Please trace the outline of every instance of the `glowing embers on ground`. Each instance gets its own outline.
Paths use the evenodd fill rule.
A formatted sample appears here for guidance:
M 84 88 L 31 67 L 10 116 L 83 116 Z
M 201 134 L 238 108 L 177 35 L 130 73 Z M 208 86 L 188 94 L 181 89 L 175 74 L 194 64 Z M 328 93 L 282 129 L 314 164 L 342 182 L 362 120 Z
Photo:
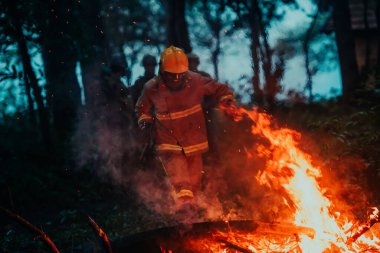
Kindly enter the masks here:
M 283 202 L 292 212 L 286 221 L 297 227 L 311 230 L 313 235 L 306 233 L 279 234 L 256 231 L 251 233 L 238 231 L 223 232 L 218 231 L 203 237 L 189 239 L 189 245 L 196 245 L 199 250 L 194 252 L 309 252 L 317 253 L 328 252 L 380 252 L 380 240 L 369 230 L 374 223 L 379 222 L 379 212 L 375 207 L 366 224 L 359 225 L 359 221 L 355 220 L 353 213 L 348 213 L 349 208 L 341 207 L 347 212 L 341 213 L 333 206 L 333 197 L 327 197 L 326 190 L 322 188 L 319 182 L 322 176 L 320 168 L 313 166 L 311 156 L 300 149 L 298 144 L 302 134 L 290 129 L 274 127 L 274 122 L 270 116 L 257 110 L 250 111 L 240 108 L 241 113 L 245 115 L 254 122 L 252 126 L 252 134 L 265 138 L 269 144 L 256 146 L 254 153 L 266 159 L 266 166 L 258 173 L 257 178 L 259 183 L 282 195 Z M 253 152 L 246 149 L 247 155 L 251 158 Z

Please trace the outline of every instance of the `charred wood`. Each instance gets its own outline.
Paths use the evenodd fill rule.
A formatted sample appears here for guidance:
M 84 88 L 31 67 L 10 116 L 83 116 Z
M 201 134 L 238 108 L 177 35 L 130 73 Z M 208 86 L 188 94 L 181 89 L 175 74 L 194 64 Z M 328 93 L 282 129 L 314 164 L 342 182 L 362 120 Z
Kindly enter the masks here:
M 52 252 L 58 253 L 60 252 L 54 243 L 50 238 L 43 230 L 38 228 L 28 221 L 22 217 L 17 214 L 16 214 L 5 208 L 1 207 L 0 206 L 0 211 L 2 212 L 9 217 L 15 220 L 19 223 L 27 228 L 31 231 L 36 233 L 40 235 L 39 236 L 38 238 L 42 238 L 42 240 L 48 245 Z
M 96 222 L 89 216 L 88 215 L 88 219 L 90 224 L 101 239 L 103 243 L 105 251 L 108 253 L 112 253 L 113 252 L 112 249 L 111 244 L 106 233 L 102 230 Z

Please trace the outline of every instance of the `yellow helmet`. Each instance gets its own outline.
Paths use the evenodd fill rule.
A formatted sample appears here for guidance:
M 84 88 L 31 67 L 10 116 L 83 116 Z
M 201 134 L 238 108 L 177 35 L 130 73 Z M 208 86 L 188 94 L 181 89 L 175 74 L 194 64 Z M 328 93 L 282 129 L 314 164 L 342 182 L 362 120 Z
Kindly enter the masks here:
M 160 60 L 160 71 L 165 71 L 171 73 L 177 73 L 175 74 L 183 73 L 188 71 L 188 59 L 186 55 L 182 49 L 173 46 L 169 46 L 171 47 L 166 48 L 161 55 Z

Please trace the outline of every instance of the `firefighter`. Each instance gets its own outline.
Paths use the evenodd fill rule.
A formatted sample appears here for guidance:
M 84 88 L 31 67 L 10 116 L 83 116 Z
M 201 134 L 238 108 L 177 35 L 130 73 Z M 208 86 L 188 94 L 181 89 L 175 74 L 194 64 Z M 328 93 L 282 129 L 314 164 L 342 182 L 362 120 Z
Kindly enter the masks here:
M 105 106 L 117 108 L 121 112 L 132 115 L 133 109 L 129 107 L 130 103 L 128 100 L 128 90 L 124 84 L 122 83 L 121 79 L 125 74 L 125 66 L 120 58 L 115 56 L 108 65 L 102 71 L 102 84 L 101 86 L 102 96 L 98 101 Z
M 155 145 L 156 155 L 165 171 L 173 188 L 173 195 L 175 202 L 180 209 L 183 203 L 193 203 L 194 198 L 201 192 L 201 180 L 203 167 L 201 154 L 208 151 L 208 143 L 204 116 L 201 105 L 203 96 L 212 96 L 220 102 L 222 108 L 229 108 L 225 112 L 232 118 L 236 118 L 238 113 L 233 94 L 227 85 L 221 84 L 214 80 L 189 70 L 188 59 L 185 53 L 179 48 L 171 46 L 164 50 L 160 58 L 159 75 L 147 82 L 136 105 L 136 111 L 138 119 L 138 124 L 143 131 L 148 132 L 152 129 L 155 133 Z
M 211 76 L 206 72 L 199 70 L 198 71 L 198 67 L 200 63 L 199 56 L 193 53 L 190 53 L 188 54 L 187 55 L 189 63 L 189 70 L 193 72 L 195 72 L 201 74 L 201 75 L 206 77 L 211 78 Z
M 153 55 L 145 54 L 142 60 L 142 67 L 143 65 L 145 71 L 143 76 L 140 76 L 136 81 L 133 86 L 130 87 L 130 92 L 129 90 L 130 95 L 132 98 L 133 105 L 135 105 L 137 101 L 140 96 L 143 89 L 145 83 L 147 82 L 155 76 L 155 70 L 157 63 L 156 59 Z

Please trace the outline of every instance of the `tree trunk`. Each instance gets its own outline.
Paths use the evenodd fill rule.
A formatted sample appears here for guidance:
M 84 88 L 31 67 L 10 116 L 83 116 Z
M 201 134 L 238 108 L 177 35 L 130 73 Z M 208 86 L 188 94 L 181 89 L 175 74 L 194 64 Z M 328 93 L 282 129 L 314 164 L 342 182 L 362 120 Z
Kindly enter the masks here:
M 189 37 L 188 28 L 187 23 L 185 18 L 186 2 L 185 0 L 166 0 L 166 5 L 168 18 L 167 23 L 167 39 L 168 45 L 173 45 L 182 48 L 187 53 L 191 53 L 192 49 Z
M 44 47 L 44 55 L 46 79 L 48 88 L 48 102 L 52 113 L 53 119 L 54 132 L 59 141 L 64 140 L 73 128 L 76 119 L 78 107 L 80 104 L 80 90 L 76 75 L 76 58 L 63 48 L 63 45 L 47 42 Z M 63 54 L 65 52 L 68 54 Z
M 278 63 L 274 67 L 274 63 L 273 54 L 274 50 L 270 47 L 268 39 L 267 25 L 263 17 L 263 13 L 261 8 L 256 0 L 255 6 L 258 18 L 259 24 L 259 29 L 263 44 L 260 49 L 265 80 L 265 84 L 264 91 L 265 99 L 270 110 L 274 109 L 275 105 L 275 99 L 277 94 L 280 90 L 279 80 L 282 76 L 283 72 L 283 59 L 280 59 Z M 266 15 L 273 16 L 274 9 L 268 9 Z
M 259 55 L 258 50 L 259 52 L 259 42 L 258 33 L 257 35 L 254 31 L 251 37 L 251 48 L 252 60 L 253 76 L 252 80 L 253 84 L 253 95 L 252 99 L 254 103 L 255 102 L 259 105 L 263 105 L 263 92 L 261 88 L 260 87 L 260 72 Z M 257 28 L 252 28 L 255 29 Z
M 368 0 L 363 0 L 364 9 L 363 12 L 363 17 L 365 28 L 366 35 L 365 52 L 365 57 L 364 74 L 364 80 L 367 80 L 370 69 L 370 63 L 371 47 L 370 43 L 371 43 L 369 23 L 368 20 Z
M 29 86 L 29 93 L 32 88 L 33 95 L 37 105 L 37 112 L 38 112 L 41 134 L 45 146 L 48 150 L 51 145 L 50 131 L 48 114 L 46 110 L 41 91 L 36 75 L 32 67 L 31 62 L 31 58 L 28 51 L 27 44 L 26 40 L 22 31 L 22 27 L 19 21 L 19 16 L 17 12 L 17 8 L 13 1 L 10 5 L 10 12 L 11 20 L 13 24 L 15 35 L 17 42 L 17 48 L 19 53 L 21 57 L 25 79 L 27 81 L 26 85 Z M 26 96 L 30 96 L 30 94 Z
M 204 13 L 204 17 L 209 26 L 212 33 L 215 39 L 215 48 L 212 50 L 211 55 L 211 59 L 214 70 L 214 74 L 216 79 L 219 80 L 218 59 L 221 49 L 221 32 L 223 24 L 221 23 L 223 22 L 221 17 L 225 10 L 225 4 L 224 2 L 218 3 L 217 11 L 215 17 L 212 17 L 210 7 L 209 9 L 209 4 L 207 0 L 203 0 L 202 2 L 202 6 Z M 210 3 L 211 6 L 213 4 L 216 5 L 216 3 Z
M 33 69 L 31 65 L 31 59 L 27 49 L 26 40 L 22 38 L 18 42 L 18 49 L 22 58 L 22 61 L 24 72 L 30 82 L 31 88 L 32 86 L 33 95 L 37 104 L 37 112 L 38 112 L 41 129 L 42 138 L 47 149 L 51 146 L 51 142 L 49 122 L 47 111 L 45 107 L 40 87 L 39 87 L 37 78 Z
M 125 17 L 123 12 L 120 12 L 119 8 L 114 8 L 115 2 L 113 1 L 102 1 L 102 9 L 105 10 L 102 20 L 95 20 L 95 22 L 99 23 L 100 27 L 105 29 L 105 34 L 103 35 L 106 47 L 107 55 L 103 56 L 108 59 L 108 62 L 118 62 L 124 67 L 125 73 L 124 73 L 128 86 L 132 85 L 131 84 L 131 79 L 132 71 L 131 67 L 128 63 L 124 51 L 124 46 L 129 36 L 124 29 L 120 29 L 125 25 Z M 100 7 L 101 6 L 97 6 L 98 12 L 100 11 Z M 102 42 L 97 44 L 103 44 Z M 98 5 L 101 3 L 96 3 Z
M 54 132 L 59 143 L 65 143 L 69 137 L 69 134 L 73 128 L 76 118 L 78 106 L 80 105 L 80 88 L 77 79 L 75 70 L 77 61 L 77 55 L 73 40 L 75 27 L 73 15 L 74 3 L 70 1 L 52 1 L 49 7 L 49 15 L 44 33 L 43 54 L 47 85 L 48 104 L 52 113 Z
M 309 103 L 313 102 L 313 93 L 312 89 L 313 87 L 312 72 L 310 68 L 310 60 L 309 49 L 312 32 L 316 24 L 320 9 L 320 6 L 322 2 L 321 0 L 317 3 L 317 9 L 315 13 L 312 17 L 312 21 L 309 27 L 306 32 L 304 41 L 303 42 L 303 48 L 305 59 L 306 80 L 305 90 L 307 90 L 309 94 Z
M 31 87 L 29 79 L 24 70 L 23 77 L 25 85 L 25 90 L 27 98 L 28 107 L 30 122 L 33 127 L 36 123 L 36 118 L 34 108 L 34 102 L 31 93 Z
M 377 1 L 376 11 L 377 29 L 377 51 L 376 76 L 376 87 L 379 88 L 380 88 L 380 1 Z
M 101 84 L 101 76 L 107 61 L 106 53 L 107 49 L 107 45 L 104 33 L 102 20 L 101 17 L 101 7 L 100 0 L 85 0 L 81 2 L 80 16 L 81 20 L 81 33 L 86 35 L 82 37 L 80 42 L 82 46 L 81 58 L 82 74 L 85 93 L 86 101 L 86 105 L 90 107 L 97 102 Z
M 218 80 L 219 78 L 218 63 L 218 59 L 220 52 L 220 42 L 221 44 L 220 38 L 220 34 L 218 34 L 218 36 L 216 38 L 216 44 L 215 48 L 212 52 L 212 62 L 214 69 L 215 79 Z
M 270 48 L 268 40 L 268 35 L 266 31 L 266 27 L 264 26 L 262 22 L 261 22 L 260 29 L 263 40 L 263 47 L 261 47 L 261 52 L 263 68 L 265 80 L 265 98 L 268 105 L 271 110 L 275 105 L 275 95 L 276 97 L 278 91 L 277 86 L 277 81 L 274 75 L 273 67 L 273 63 L 272 59 L 273 55 L 273 50 Z M 262 21 L 261 16 L 261 11 L 259 8 L 260 16 L 260 21 Z
M 250 15 L 251 27 L 250 25 L 251 35 L 251 50 L 253 73 L 253 80 L 252 78 L 253 86 L 253 95 L 252 100 L 260 106 L 263 104 L 263 92 L 260 86 L 260 61 L 259 57 L 260 43 L 260 37 L 259 39 L 260 33 L 259 29 L 258 10 L 259 6 L 257 0 L 253 0 Z
M 359 75 L 356 58 L 354 38 L 352 33 L 350 13 L 348 0 L 332 0 L 333 8 L 333 16 L 334 26 L 339 57 L 342 80 L 343 101 L 346 103 L 352 98 L 354 91 L 360 87 L 359 79 Z

